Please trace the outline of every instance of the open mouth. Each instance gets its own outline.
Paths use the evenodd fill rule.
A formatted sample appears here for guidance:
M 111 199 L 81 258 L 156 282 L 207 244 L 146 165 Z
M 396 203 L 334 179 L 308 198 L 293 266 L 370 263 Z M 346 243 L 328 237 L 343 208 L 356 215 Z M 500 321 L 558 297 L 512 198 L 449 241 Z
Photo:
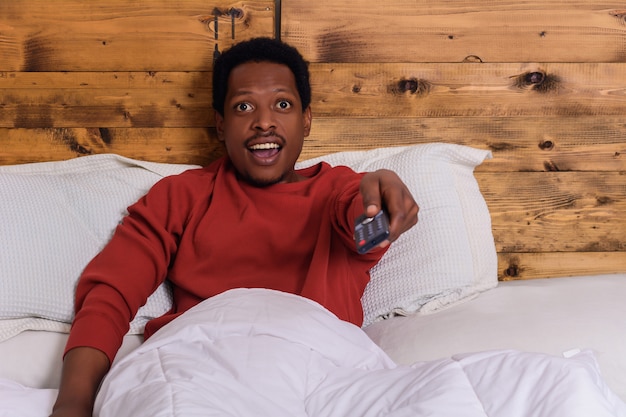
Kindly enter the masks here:
M 271 142 L 261 143 L 252 145 L 247 148 L 254 154 L 254 156 L 260 159 L 266 159 L 271 158 L 275 156 L 279 153 L 282 148 L 279 144 Z

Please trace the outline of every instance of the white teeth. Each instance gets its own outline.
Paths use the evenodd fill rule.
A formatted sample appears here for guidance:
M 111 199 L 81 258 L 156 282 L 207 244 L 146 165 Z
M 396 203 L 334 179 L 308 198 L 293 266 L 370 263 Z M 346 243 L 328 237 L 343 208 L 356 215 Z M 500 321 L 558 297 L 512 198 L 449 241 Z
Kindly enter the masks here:
M 278 149 L 280 146 L 278 144 L 274 143 L 263 143 L 259 144 L 251 145 L 249 149 L 254 150 L 261 150 L 274 149 Z

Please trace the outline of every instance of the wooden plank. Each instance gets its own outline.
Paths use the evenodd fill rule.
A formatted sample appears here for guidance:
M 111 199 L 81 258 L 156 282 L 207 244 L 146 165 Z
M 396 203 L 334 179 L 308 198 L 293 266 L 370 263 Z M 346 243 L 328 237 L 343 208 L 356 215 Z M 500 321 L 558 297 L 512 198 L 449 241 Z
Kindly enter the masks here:
M 0 89 L 7 94 L 14 94 L 16 90 L 35 90 L 40 91 L 60 89 L 104 90 L 117 89 L 194 89 L 203 90 L 211 88 L 211 72 L 197 71 L 119 71 L 97 71 L 83 72 L 79 71 L 69 72 L 60 71 L 46 72 L 28 72 L 8 71 L 0 72 Z
M 379 147 L 396 146 L 433 142 L 453 143 L 491 150 L 493 155 L 492 159 L 478 167 L 477 171 L 501 172 L 512 171 L 626 171 L 626 126 L 623 117 L 611 116 L 567 117 L 456 117 L 432 118 L 334 118 L 316 117 L 315 110 L 311 135 L 306 140 L 302 158 L 312 158 L 332 152 L 371 149 Z
M 372 117 L 376 118 L 425 117 L 506 117 L 539 116 L 580 117 L 593 115 L 620 116 L 626 113 L 626 63 L 618 64 L 436 64 L 425 66 L 402 64 L 320 64 L 312 66 L 313 110 L 317 117 Z M 81 73 L 70 73 L 66 76 L 45 74 L 40 80 L 17 73 L 0 73 L 0 127 L 126 127 L 131 126 L 154 127 L 200 127 L 211 123 L 209 88 L 205 89 L 207 73 L 201 72 L 174 76 L 170 72 L 159 79 L 159 72 L 135 73 L 116 73 L 88 76 Z M 120 83 L 110 80 L 115 75 L 125 80 L 135 75 L 144 80 L 147 74 L 155 74 L 150 88 L 141 88 L 150 81 L 140 81 L 123 88 L 107 88 L 107 94 L 101 94 L 99 80 L 105 80 L 104 85 Z M 157 81 L 169 76 L 181 81 L 173 84 Z M 57 82 L 51 88 L 45 81 L 51 79 Z M 30 77 L 31 88 L 22 87 Z
M 313 93 L 312 106 L 317 116 L 332 117 L 445 117 L 560 116 L 610 115 L 619 116 L 626 113 L 626 63 L 605 64 L 395 64 L 374 63 L 370 64 L 317 64 L 311 66 L 312 89 Z
M 512 280 L 546 278 L 617 273 L 626 272 L 626 252 L 557 252 L 553 253 L 547 252 L 545 253 L 499 253 L 498 258 L 498 278 L 503 281 Z
M 376 2 L 365 0 L 319 2 L 307 0 L 291 0 L 282 3 L 282 38 L 300 48 L 307 59 L 313 62 L 460 62 L 467 60 L 478 62 L 622 62 L 626 59 L 626 28 L 624 24 L 626 13 L 623 2 L 587 1 L 507 1 L 489 2 L 488 7 L 474 0 L 447 2 L 432 0 L 419 1 L 403 0 Z
M 113 72 L 56 72 L 42 73 L 8 72 L 0 73 L 0 127 L 33 128 L 68 127 L 205 127 L 213 122 L 210 92 L 211 72 L 130 72 L 118 71 Z
M 604 117 L 562 118 L 432 118 L 380 119 L 314 118 L 311 136 L 306 139 L 301 159 L 307 159 L 338 151 L 363 150 L 379 147 L 398 146 L 434 142 L 453 143 L 491 150 L 494 157 L 477 168 L 477 172 L 556 171 L 626 171 L 626 127 L 622 117 Z M 73 140 L 59 140 L 69 133 L 79 138 L 103 136 L 95 140 L 105 145 L 85 146 L 91 142 L 81 138 L 79 155 L 103 151 L 121 153 L 130 157 L 141 155 L 146 159 L 161 161 L 172 159 L 172 152 L 155 146 L 154 139 L 159 138 L 170 148 L 203 148 L 208 144 L 211 148 L 220 147 L 212 127 L 191 128 L 97 128 L 88 130 L 84 128 L 0 129 L 0 164 L 32 162 L 53 159 L 66 159 L 77 155 Z M 212 150 L 206 158 L 194 159 L 194 163 L 208 163 L 213 157 Z M 176 157 L 176 162 L 185 162 L 186 157 L 184 153 Z M 126 141 L 125 149 L 120 149 L 120 141 Z
M 16 164 L 69 159 L 80 156 L 103 153 L 114 153 L 136 159 L 172 163 L 180 163 L 205 165 L 224 154 L 223 146 L 217 139 L 214 129 L 204 128 L 111 128 L 92 129 L 84 128 L 57 128 L 53 129 L 0 129 L 0 165 Z
M 477 172 L 476 176 L 490 211 L 495 242 L 498 252 L 576 252 L 617 251 L 626 252 L 626 172 L 517 172 L 499 173 Z
M 213 116 L 210 110 L 211 99 L 207 90 L 173 89 L 113 89 L 105 90 L 84 88 L 86 89 L 17 89 L 10 93 L 2 96 L 0 106 L 0 127 L 33 128 L 60 127 L 203 127 L 211 123 Z
M 183 0 L 174 2 L 167 0 L 108 0 L 104 3 L 79 0 L 11 0 L 0 2 L 0 71 L 129 71 L 206 70 L 211 67 L 215 50 L 221 51 L 238 41 L 256 36 L 274 36 L 274 0 L 236 1 L 217 0 L 210 2 L 195 0 Z
M 204 127 L 212 122 L 210 88 L 211 72 L 134 72 L 116 71 L 112 72 L 48 72 L 44 73 L 10 72 L 0 72 L 0 127 L 33 128 L 66 127 Z

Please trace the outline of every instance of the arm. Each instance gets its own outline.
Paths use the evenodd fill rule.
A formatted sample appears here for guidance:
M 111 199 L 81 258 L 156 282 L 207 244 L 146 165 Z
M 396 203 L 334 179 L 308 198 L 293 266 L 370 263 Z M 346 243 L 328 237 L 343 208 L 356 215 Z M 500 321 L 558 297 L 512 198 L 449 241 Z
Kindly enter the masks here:
M 87 347 L 79 347 L 71 350 L 65 355 L 59 392 L 50 417 L 91 417 L 98 388 L 102 380 L 108 371 L 110 364 L 107 356 L 102 352 L 96 349 Z
M 204 171 L 197 170 L 190 176 L 172 176 L 160 181 L 152 187 L 150 191 L 129 209 L 129 214 L 117 229 L 109 244 L 90 263 L 85 269 L 76 290 L 76 313 L 66 348 L 59 392 L 51 417 L 65 417 L 92 416 L 97 391 L 127 332 L 129 322 L 147 298 L 165 278 L 172 255 L 176 252 L 178 239 L 198 194 L 212 182 L 212 176 L 204 177 Z
M 365 174 L 361 181 L 360 190 L 363 200 L 365 214 L 370 217 L 374 216 L 384 207 L 390 218 L 390 233 L 389 240 L 379 246 L 384 247 L 395 240 L 403 233 L 411 228 L 417 223 L 419 208 L 408 188 L 394 171 L 381 169 L 376 171 Z

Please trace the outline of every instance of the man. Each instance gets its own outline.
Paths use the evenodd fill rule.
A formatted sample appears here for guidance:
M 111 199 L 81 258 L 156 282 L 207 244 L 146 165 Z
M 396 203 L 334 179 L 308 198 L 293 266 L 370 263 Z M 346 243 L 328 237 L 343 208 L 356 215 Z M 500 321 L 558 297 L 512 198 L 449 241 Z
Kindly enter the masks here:
M 59 394 L 51 416 L 91 416 L 98 387 L 107 372 L 134 315 L 150 294 L 167 278 L 172 283 L 174 302 L 172 311 L 147 323 L 146 338 L 195 305 L 229 289 L 244 287 L 267 288 L 296 294 L 314 300 L 342 319 L 359 325 L 363 322 L 360 298 L 369 279 L 369 269 L 377 263 L 388 244 L 417 222 L 418 207 L 406 186 L 392 171 L 383 170 L 360 175 L 345 167 L 332 168 L 324 163 L 300 171 L 294 167 L 311 128 L 310 85 L 307 65 L 297 50 L 279 41 L 266 38 L 257 38 L 234 46 L 215 61 L 213 81 L 213 97 L 218 137 L 226 146 L 227 156 L 202 169 L 192 170 L 160 181 L 132 207 L 110 242 L 85 270 L 77 288 L 76 315 L 67 345 Z M 363 213 L 372 217 L 384 207 L 390 218 L 390 238 L 368 254 L 358 254 L 352 237 L 356 218 Z

